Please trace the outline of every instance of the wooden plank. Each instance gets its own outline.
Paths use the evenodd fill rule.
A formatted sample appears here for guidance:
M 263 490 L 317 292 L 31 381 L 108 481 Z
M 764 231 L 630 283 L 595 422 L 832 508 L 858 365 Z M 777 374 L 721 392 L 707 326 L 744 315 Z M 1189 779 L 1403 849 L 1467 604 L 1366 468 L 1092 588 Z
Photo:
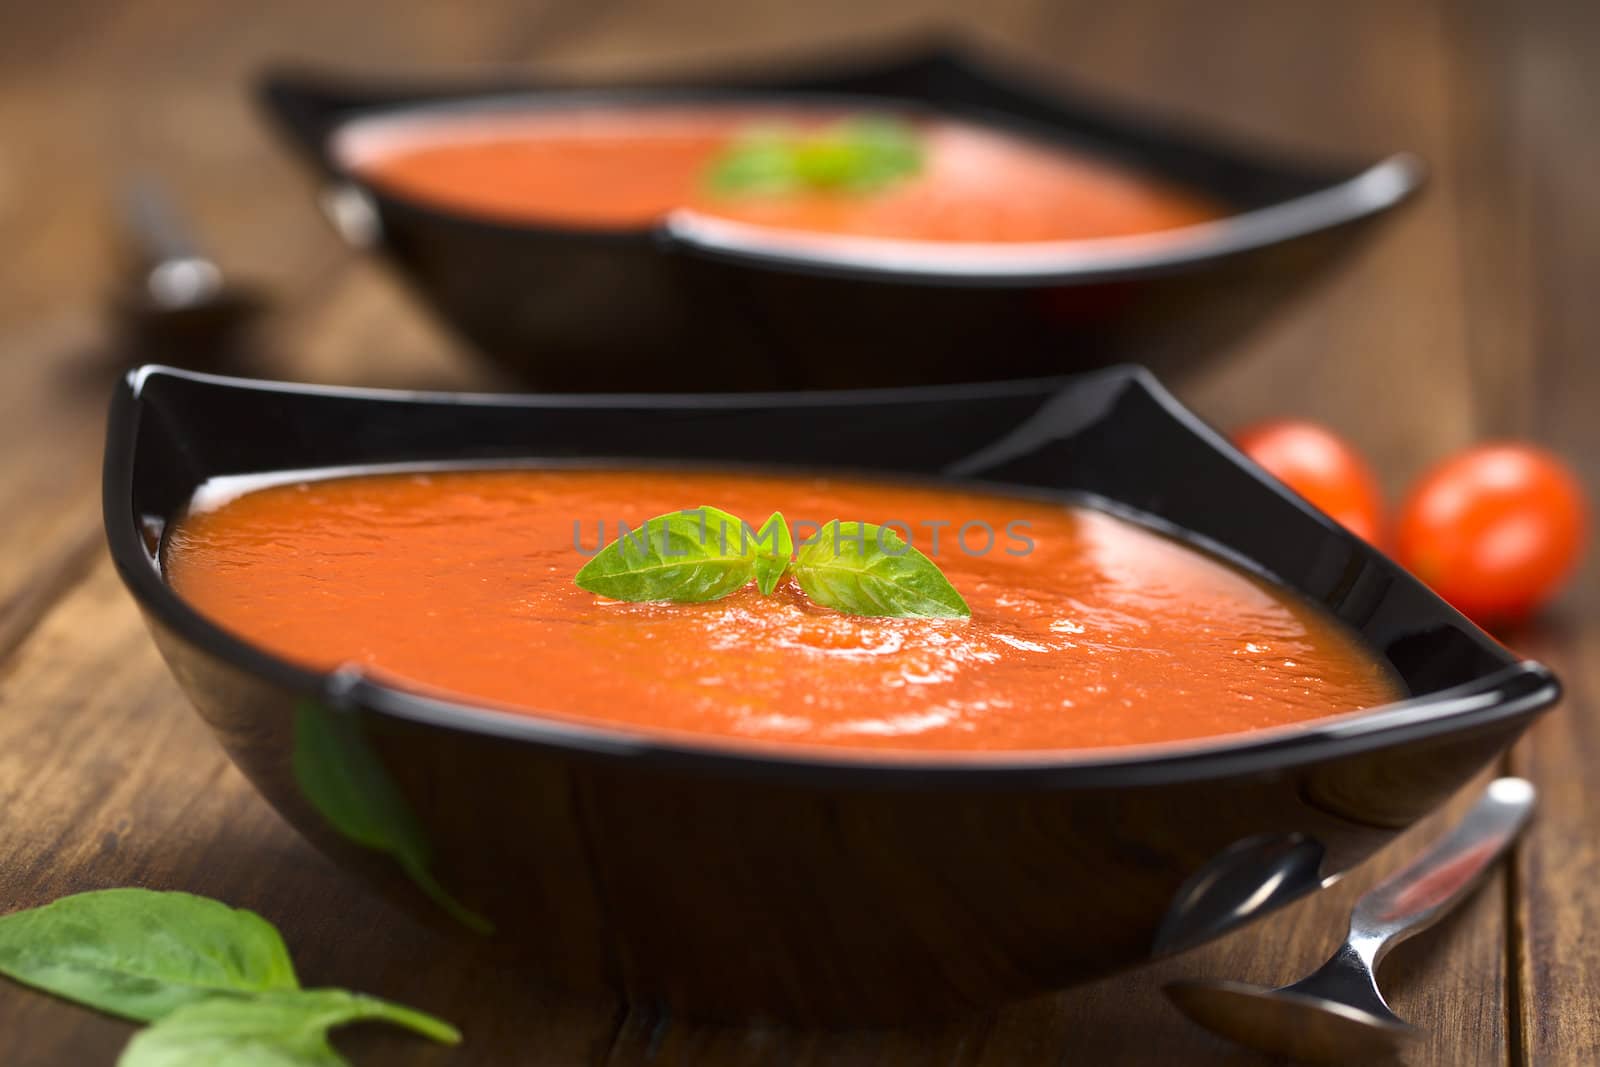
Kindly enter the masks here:
M 1564 704 L 1539 724 L 1513 755 L 1513 767 L 1539 784 L 1543 806 L 1519 853 L 1511 902 L 1515 932 L 1512 948 L 1518 994 L 1512 1006 L 1518 1017 L 1518 1062 L 1527 1064 L 1600 1062 L 1600 956 L 1590 935 L 1600 921 L 1600 842 L 1594 829 L 1600 824 L 1600 801 L 1594 796 L 1594 765 L 1600 749 L 1600 667 L 1600 633 L 1591 610 L 1587 620 L 1559 619 L 1537 633 L 1521 636 L 1517 649 L 1551 664 L 1568 688 Z
M 1547 444 L 1576 464 L 1593 500 L 1600 499 L 1600 369 L 1593 360 L 1600 314 L 1590 290 L 1600 266 L 1600 213 L 1583 173 L 1600 163 L 1600 107 L 1592 90 L 1592 65 L 1584 59 L 1600 47 L 1600 13 L 1590 4 L 1545 0 L 1511 9 L 1491 3 L 1468 4 L 1459 23 L 1463 51 L 1477 57 L 1481 106 L 1475 116 L 1486 129 L 1481 167 L 1501 181 L 1487 184 L 1477 212 L 1462 220 L 1478 282 L 1475 302 L 1498 350 L 1477 353 L 1481 418 L 1490 433 L 1526 435 Z M 1600 1062 L 1600 953 L 1589 934 L 1600 919 L 1600 804 L 1593 787 L 1593 768 L 1600 749 L 1600 611 L 1600 564 L 1591 545 L 1590 560 L 1571 593 L 1535 629 L 1510 636 L 1513 647 L 1554 667 L 1567 686 L 1565 704 L 1536 726 L 1513 754 L 1513 766 L 1538 783 L 1544 806 L 1520 852 L 1512 894 L 1512 963 L 1516 978 L 1517 1062 L 1529 1064 Z
M 9 652 L 65 588 L 82 575 L 102 544 L 95 487 L 109 375 L 101 371 L 92 352 L 96 327 L 81 315 L 66 313 L 8 332 L 0 329 L 0 348 L 8 357 L 0 361 L 0 450 L 9 460 L 0 464 L 0 506 L 8 517 L 0 529 L 0 661 Z

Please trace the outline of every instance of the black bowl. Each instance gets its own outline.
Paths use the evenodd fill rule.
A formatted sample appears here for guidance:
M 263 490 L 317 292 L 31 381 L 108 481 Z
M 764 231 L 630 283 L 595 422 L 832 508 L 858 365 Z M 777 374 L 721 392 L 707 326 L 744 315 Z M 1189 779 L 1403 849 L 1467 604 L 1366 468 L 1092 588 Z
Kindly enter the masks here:
M 614 990 L 700 1015 L 872 1021 L 934 1016 L 1026 997 L 1193 945 L 1327 883 L 1441 803 L 1514 740 L 1559 691 L 1543 666 L 1518 660 L 1388 560 L 1272 481 L 1137 369 L 1115 368 L 1065 380 L 835 394 L 576 397 L 428 395 L 252 383 L 152 367 L 131 374 L 114 399 L 103 498 L 110 549 L 173 671 L 240 769 L 304 835 L 384 891 L 558 984 Z M 172 592 L 160 577 L 160 534 L 202 481 L 218 475 L 393 462 L 642 457 L 901 472 L 1100 498 L 1244 561 L 1327 607 L 1393 667 L 1413 696 L 1383 709 L 1198 743 L 1094 751 L 904 757 L 669 740 L 419 696 L 349 671 L 318 673 L 281 660 L 205 621 Z
M 994 380 L 1075 370 L 1131 359 L 1176 369 L 1213 352 L 1340 256 L 1367 222 L 1402 201 L 1420 182 L 1420 164 L 1406 156 L 1356 163 L 1293 161 L 1182 132 L 1004 74 L 955 50 L 855 62 L 819 61 L 777 76 L 705 78 L 695 84 L 616 87 L 363 85 L 315 74 L 270 73 L 260 85 L 265 106 L 324 181 L 323 202 L 338 229 L 356 244 L 381 250 L 441 317 L 492 358 L 538 387 L 562 390 L 623 391 L 829 388 Z M 723 226 L 688 215 L 627 232 L 503 222 L 457 213 L 372 186 L 346 168 L 338 146 L 350 130 L 424 114 L 683 102 L 801 102 L 818 97 L 931 110 L 1024 129 L 1208 194 L 1235 212 L 1224 220 L 1149 239 L 1068 242 L 973 260 L 957 245 L 930 245 L 914 253 L 860 251 L 857 243 L 823 240 L 799 248 L 756 229 Z

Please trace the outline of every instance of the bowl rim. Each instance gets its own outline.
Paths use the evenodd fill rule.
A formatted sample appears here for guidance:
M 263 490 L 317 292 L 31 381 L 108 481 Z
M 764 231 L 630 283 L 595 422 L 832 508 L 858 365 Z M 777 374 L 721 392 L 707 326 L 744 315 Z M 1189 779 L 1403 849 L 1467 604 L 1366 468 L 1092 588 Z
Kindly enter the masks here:
M 1004 243 L 919 241 L 814 233 L 724 219 L 688 209 L 673 210 L 652 224 L 603 228 L 453 209 L 431 198 L 404 193 L 360 175 L 346 160 L 338 142 L 362 129 L 483 114 L 523 113 L 572 108 L 653 110 L 691 105 L 716 107 L 765 106 L 836 108 L 847 105 L 968 122 L 1060 146 L 1093 141 L 1067 126 L 1027 119 L 992 108 L 945 106 L 908 97 L 834 91 L 680 86 L 651 88 L 622 86 L 491 90 L 469 95 L 371 104 L 340 116 L 319 133 L 316 151 L 328 173 L 320 199 L 335 228 L 359 247 L 381 245 L 383 209 L 505 237 L 651 243 L 663 249 L 761 269 L 864 281 L 985 288 L 1079 284 L 1177 273 L 1339 227 L 1388 211 L 1415 193 L 1425 181 L 1426 167 L 1414 153 L 1396 152 L 1298 196 L 1171 230 L 1093 239 Z M 1116 151 L 1090 146 L 1087 152 L 1117 163 Z
M 324 672 L 294 664 L 212 622 L 182 600 L 163 579 L 132 507 L 137 433 L 146 387 L 163 377 L 251 393 L 334 397 L 376 403 L 414 401 L 465 407 L 711 409 L 755 404 L 792 407 L 1034 393 L 1047 384 L 1121 379 L 1143 388 L 1173 417 L 1204 437 L 1259 482 L 1326 524 L 1331 522 L 1237 451 L 1140 368 L 1121 366 L 1061 378 L 804 393 L 629 394 L 456 393 L 316 385 L 235 378 L 150 364 L 128 372 L 113 395 L 102 484 L 105 531 L 114 566 L 144 613 L 188 643 L 246 673 L 340 711 L 369 713 L 443 729 L 608 759 L 639 761 L 665 769 L 775 777 L 813 785 L 847 784 L 877 788 L 1149 785 L 1281 770 L 1447 734 L 1471 734 L 1545 709 L 1560 699 L 1561 684 L 1544 664 L 1517 657 L 1429 591 L 1435 606 L 1499 661 L 1498 669 L 1450 688 L 1373 708 L 1283 726 L 1176 742 L 1102 748 L 922 753 L 719 738 L 711 735 L 635 729 L 546 713 L 528 713 L 406 689 L 349 666 Z

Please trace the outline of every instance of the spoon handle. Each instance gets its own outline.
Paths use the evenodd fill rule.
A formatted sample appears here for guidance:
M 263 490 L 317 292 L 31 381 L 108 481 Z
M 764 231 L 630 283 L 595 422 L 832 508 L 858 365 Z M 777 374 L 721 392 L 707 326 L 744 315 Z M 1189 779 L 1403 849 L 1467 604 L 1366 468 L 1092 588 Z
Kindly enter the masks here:
M 164 262 L 201 258 L 198 247 L 166 188 L 152 174 L 140 173 L 129 178 L 121 192 L 124 223 L 131 251 L 140 261 L 141 266 L 154 266 Z
M 1385 949 L 1426 928 L 1448 911 L 1509 848 L 1531 815 L 1537 798 L 1533 785 L 1522 778 L 1506 777 L 1494 780 L 1461 822 L 1447 835 L 1406 866 L 1363 896 L 1357 903 L 1351 919 L 1351 944 L 1366 947 L 1373 964 Z

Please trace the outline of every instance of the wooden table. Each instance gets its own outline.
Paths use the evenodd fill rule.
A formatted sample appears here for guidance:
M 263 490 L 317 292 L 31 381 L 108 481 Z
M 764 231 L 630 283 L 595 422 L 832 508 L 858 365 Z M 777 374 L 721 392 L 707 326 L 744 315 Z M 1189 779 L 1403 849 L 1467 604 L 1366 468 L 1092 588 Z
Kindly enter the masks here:
M 1302 150 L 1370 156 L 1410 148 L 1433 167 L 1427 194 L 1341 272 L 1263 328 L 1216 368 L 1176 384 L 1189 402 L 1221 425 L 1292 412 L 1338 425 L 1377 460 L 1392 492 L 1429 461 L 1474 438 L 1516 433 L 1561 449 L 1600 489 L 1600 298 L 1600 210 L 1593 189 L 1600 162 L 1600 6 L 1580 0 L 1234 0 L 1111 4 L 1098 0 L 988 0 L 979 18 L 964 3 L 738 2 L 731 0 L 332 4 L 319 0 L 227 5 L 191 0 L 153 5 L 73 0 L 0 8 L 0 528 L 0 910 L 35 905 L 69 891 L 128 884 L 188 889 L 256 909 L 283 927 L 307 981 L 369 990 L 436 1011 L 462 1025 L 469 1041 L 456 1051 L 360 1030 L 339 1039 L 360 1064 L 1254 1062 L 1180 1019 L 1158 992 L 1171 975 L 1224 975 L 1275 983 L 1301 974 L 1334 946 L 1350 898 L 1415 848 L 1414 834 L 1338 887 L 1236 935 L 1152 969 L 919 1033 L 819 1034 L 699 1027 L 603 1005 L 532 1000 L 508 979 L 471 970 L 430 935 L 343 877 L 294 835 L 231 768 L 165 672 L 102 551 L 95 483 L 109 360 L 101 300 L 114 275 L 105 251 L 112 177 L 138 167 L 159 167 L 230 271 L 270 286 L 277 300 L 263 339 L 281 377 L 380 384 L 482 385 L 481 374 L 378 269 L 344 252 L 311 209 L 304 183 L 262 130 L 242 91 L 246 75 L 269 58 L 452 71 L 485 62 L 584 75 L 660 70 L 951 26 L 1059 69 L 1084 85 L 1167 113 Z M 1600 567 L 1590 566 L 1573 593 L 1515 647 L 1553 663 L 1570 687 L 1566 705 L 1539 725 L 1508 761 L 1543 789 L 1543 811 L 1518 853 L 1454 918 L 1396 953 L 1383 974 L 1398 1012 L 1428 1029 L 1408 1063 L 1600 1063 L 1599 800 L 1585 773 L 1600 753 Z M 0 1062 L 15 1067 L 112 1064 L 128 1026 L 0 983 Z

